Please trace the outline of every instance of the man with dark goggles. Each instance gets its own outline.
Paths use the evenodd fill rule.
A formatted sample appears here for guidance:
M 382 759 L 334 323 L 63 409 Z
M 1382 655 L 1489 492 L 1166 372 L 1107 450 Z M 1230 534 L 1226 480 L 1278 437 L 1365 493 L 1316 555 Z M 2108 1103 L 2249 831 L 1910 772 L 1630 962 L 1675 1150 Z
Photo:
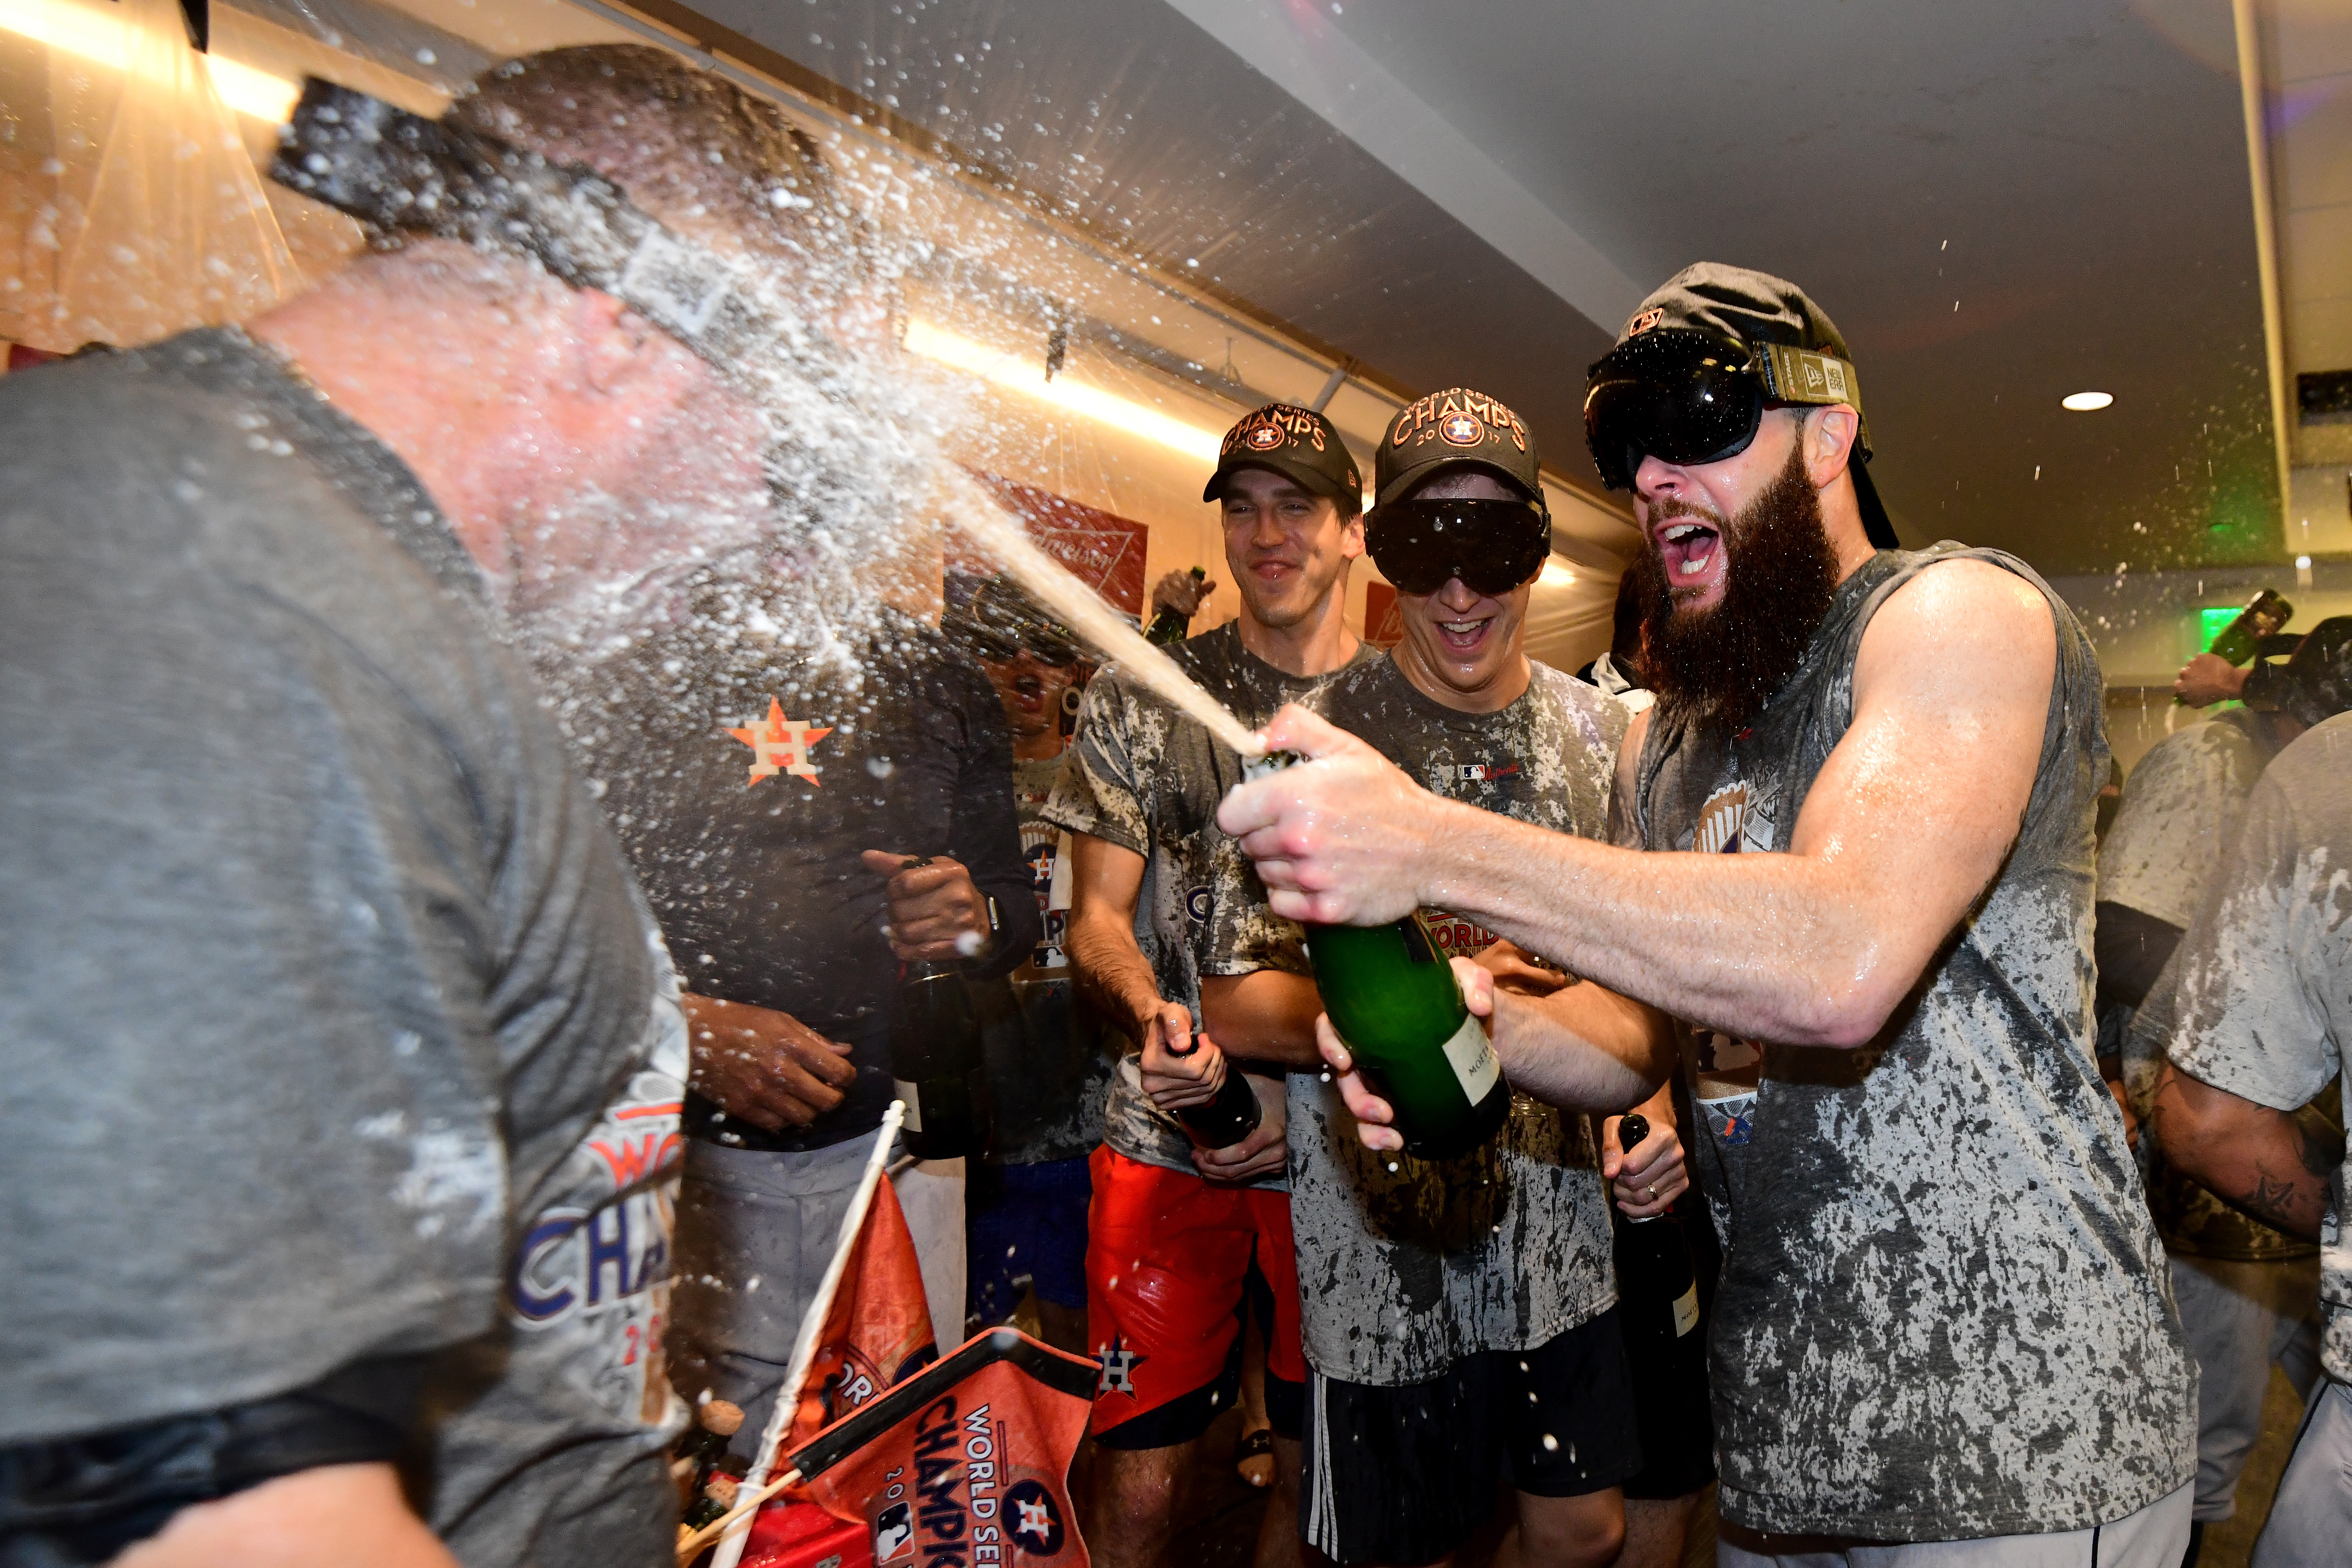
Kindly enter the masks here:
M 1290 1079 L 1292 1209 L 1302 1270 L 1330 1284 L 1304 1299 L 1300 1312 L 1316 1373 L 1307 1440 L 1317 1486 L 1303 1505 L 1306 1539 L 1338 1563 L 1428 1563 L 1450 1556 L 1484 1519 L 1506 1474 L 1531 1565 L 1612 1559 L 1626 1531 L 1624 1490 L 1652 1460 L 1679 1457 L 1672 1479 L 1636 1497 L 1679 1498 L 1707 1479 L 1704 1391 L 1679 1402 L 1697 1421 L 1685 1442 L 1662 1427 L 1655 1446 L 1644 1405 L 1675 1403 L 1629 1363 L 1612 1299 L 1610 1191 L 1638 1219 L 1664 1214 L 1686 1184 L 1671 1113 L 1651 1106 L 1654 1133 L 1622 1154 L 1606 1123 L 1599 1159 L 1559 1160 L 1558 1151 L 1582 1141 L 1585 1111 L 1622 1111 L 1639 1094 L 1515 1111 L 1492 1148 L 1465 1162 L 1366 1162 L 1352 1145 L 1339 1087 L 1303 1071 Z M 1518 416 L 1486 395 L 1458 388 L 1431 395 L 1398 413 L 1379 450 L 1367 546 L 1398 593 L 1403 635 L 1386 659 L 1344 671 L 1319 698 L 1317 710 L 1441 794 L 1556 832 L 1606 836 L 1610 774 L 1628 715 L 1614 700 L 1525 656 L 1525 616 L 1550 541 L 1534 440 Z M 1648 1094 L 1672 1068 L 1672 1037 L 1664 1017 L 1538 964 L 1473 921 L 1426 910 L 1444 951 L 1512 990 L 1513 1000 L 1493 1037 L 1504 1055 L 1555 1031 L 1601 1038 L 1648 1068 Z M 1459 1214 L 1477 1207 L 1488 1223 L 1467 1243 L 1367 1219 L 1385 1213 Z M 1423 1434 L 1416 1439 L 1365 1446 L 1352 1436 L 1368 1431 Z M 1285 1016 L 1310 1021 L 1317 1003 L 1309 992 Z M 1433 1426 L 1422 1416 L 1435 1397 L 1450 1417 Z M 1504 1464 L 1505 1431 L 1528 1435 Z M 1441 1289 L 1417 1293 L 1411 1281 L 1443 1278 Z M 1298 1065 L 1316 1060 L 1302 1032 Z

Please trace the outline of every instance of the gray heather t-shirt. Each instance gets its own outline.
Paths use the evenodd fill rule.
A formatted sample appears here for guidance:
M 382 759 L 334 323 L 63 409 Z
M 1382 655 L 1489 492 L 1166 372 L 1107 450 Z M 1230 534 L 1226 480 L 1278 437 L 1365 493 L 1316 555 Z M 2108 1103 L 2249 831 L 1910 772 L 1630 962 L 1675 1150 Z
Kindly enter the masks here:
M 1 1142 L 0 1447 L 105 1430 L 291 1392 L 361 1358 L 433 1352 L 424 1511 L 468 1563 L 667 1563 L 677 1503 L 658 1458 L 674 1403 L 658 1367 L 668 1268 L 667 1191 L 635 1187 L 676 1150 L 685 1043 L 667 963 L 615 847 L 517 662 L 499 643 L 474 565 L 406 468 L 240 334 L 224 330 L 0 379 L 0 1026 L 15 1113 Z
M 1710 1184 L 1737 1168 L 1711 1351 L 1724 1515 L 1748 1528 L 1913 1542 L 2068 1531 L 2115 1521 L 2186 1484 L 2195 1470 L 2195 1384 L 2158 1243 L 2116 1108 L 2092 1054 L 2094 798 L 2107 772 L 2100 676 L 2090 646 L 2066 605 L 2013 557 L 1945 543 L 1921 552 L 1882 552 L 1843 584 L 1801 664 L 1748 730 L 1735 738 L 1656 712 L 1639 763 L 1635 823 L 1650 850 L 1783 851 L 1814 778 L 1852 722 L 1854 659 L 1873 613 L 1916 573 L 1961 556 L 2000 564 L 2042 592 L 2057 629 L 2057 664 L 2036 780 L 2016 844 L 1981 902 L 1878 1040 L 1854 1050 L 1760 1044 L 1757 1093 L 1730 1141 L 1717 1126 L 1697 1152 Z
M 1322 1375 L 1385 1387 L 1430 1381 L 1475 1352 L 1532 1350 L 1615 1304 L 1612 1222 L 1589 1120 L 1517 1094 L 1504 1129 L 1483 1149 L 1444 1163 L 1365 1150 L 1334 1083 L 1305 1071 L 1288 1079 L 1290 1176 L 1306 1356 Z M 1433 792 L 1565 835 L 1605 837 L 1614 763 L 1631 716 L 1618 700 L 1538 663 L 1527 691 L 1498 712 L 1454 712 L 1415 689 L 1389 658 L 1338 676 L 1312 704 L 1334 723 L 1361 737 Z M 1433 909 L 1423 912 L 1442 951 L 1471 957 L 1497 939 L 1470 920 Z
M 1297 926 L 1272 914 L 1253 866 L 1235 842 L 1215 826 L 1215 813 L 1226 791 L 1242 781 L 1239 755 L 1113 666 L 1090 681 L 1073 740 L 1042 820 L 1129 849 L 1147 860 L 1135 916 L 1135 936 L 1164 996 L 1201 1017 L 1200 976 L 1276 967 L 1304 973 L 1307 966 Z M 1305 700 L 1328 677 L 1292 677 L 1247 652 L 1234 622 L 1170 649 L 1178 665 L 1251 729 L 1264 725 L 1284 703 Z M 1153 1103 L 1141 1088 L 1138 1050 L 1130 1045 L 1112 1080 L 1105 1109 L 1104 1142 L 1127 1157 L 1168 1169 L 1196 1173 L 1192 1142 L 1180 1122 Z M 1236 969 L 1229 956 L 1246 944 L 1258 955 Z M 1277 1173 L 1253 1184 L 1279 1190 L 1287 1179 Z M 1358 665 L 1382 657 L 1367 644 L 1357 650 Z
M 2216 1088 L 2282 1110 L 2301 1107 L 2342 1070 L 2345 1044 L 2352 1039 L 2352 713 L 2331 718 L 2283 750 L 2256 785 L 2208 900 L 2189 929 L 2172 969 L 2170 1058 L 2179 1069 Z M 2343 1220 L 2352 1160 L 2335 1173 L 2321 1235 L 2322 1361 L 2331 1379 L 2352 1384 L 2352 1247 L 2346 1243 Z
M 2197 911 L 2235 828 L 2244 803 L 2273 750 L 2256 728 L 2262 719 L 2246 710 L 2229 710 L 2168 737 L 2147 752 L 2130 773 L 2117 813 L 2097 858 L 2097 899 L 2120 903 L 2184 930 Z
M 2148 752 L 2132 772 L 2098 859 L 2097 899 L 2147 913 L 2184 931 L 2201 905 L 2238 826 L 2250 795 L 2275 751 L 2268 716 L 2233 708 L 2165 739 Z M 2169 1016 L 2140 1029 L 2126 1008 L 2105 1021 L 2122 1059 L 2126 1087 L 2143 1125 L 2137 1152 L 2158 1228 L 2169 1254 L 2240 1260 L 2294 1259 L 2315 1253 L 2313 1244 L 2263 1224 L 2228 1205 L 2166 1161 L 2148 1118 Z M 2317 1123 L 2325 1113 L 2315 1109 L 2307 1113 Z

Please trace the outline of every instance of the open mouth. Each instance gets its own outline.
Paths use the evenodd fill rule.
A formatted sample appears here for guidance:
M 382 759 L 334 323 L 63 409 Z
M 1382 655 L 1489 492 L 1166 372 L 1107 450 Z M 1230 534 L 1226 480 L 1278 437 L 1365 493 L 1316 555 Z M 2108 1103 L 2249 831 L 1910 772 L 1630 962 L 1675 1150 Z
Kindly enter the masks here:
M 1431 623 L 1442 647 L 1447 653 L 1465 659 L 1473 658 L 1483 646 L 1494 623 L 1494 616 L 1475 618 L 1437 620 Z
M 1015 695 L 1021 706 L 1026 710 L 1035 711 L 1043 705 L 1043 683 L 1034 675 L 1023 675 L 1014 681 Z
M 1683 519 L 1667 523 L 1654 531 L 1662 564 L 1671 590 L 1706 592 L 1723 578 L 1724 556 L 1718 530 L 1704 522 Z

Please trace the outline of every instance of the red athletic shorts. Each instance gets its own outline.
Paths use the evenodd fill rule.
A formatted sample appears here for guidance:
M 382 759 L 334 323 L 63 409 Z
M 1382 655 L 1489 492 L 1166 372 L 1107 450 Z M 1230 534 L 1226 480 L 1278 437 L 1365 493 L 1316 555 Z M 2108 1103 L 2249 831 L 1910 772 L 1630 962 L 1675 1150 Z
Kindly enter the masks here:
M 1197 1175 L 1138 1162 L 1103 1145 L 1091 1157 L 1092 1193 L 1087 1259 L 1088 1324 L 1100 1370 L 1092 1419 L 1093 1435 L 1108 1447 L 1135 1449 L 1171 1446 L 1193 1439 L 1237 1397 L 1239 1330 L 1244 1310 L 1258 1312 L 1267 1345 L 1267 1402 L 1270 1423 L 1277 1433 L 1295 1438 L 1302 1427 L 1305 1373 L 1288 1194 L 1213 1184 Z

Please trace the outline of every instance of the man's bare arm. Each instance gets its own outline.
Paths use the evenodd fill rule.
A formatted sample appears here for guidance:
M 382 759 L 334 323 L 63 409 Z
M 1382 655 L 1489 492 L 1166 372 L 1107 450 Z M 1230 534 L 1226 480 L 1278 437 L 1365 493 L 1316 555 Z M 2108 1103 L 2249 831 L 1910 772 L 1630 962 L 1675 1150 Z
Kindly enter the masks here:
M 2167 1063 L 2161 1072 L 2148 1121 L 2166 1159 L 2225 1201 L 2263 1223 L 2309 1239 L 2317 1239 L 2329 1198 L 2331 1174 L 2342 1161 L 2343 1150 L 2322 1143 L 2289 1112 L 2264 1106 L 2207 1084 Z
M 1072 833 L 1073 900 L 1066 943 L 1079 989 L 1140 1045 L 1144 1089 L 1161 1108 L 1171 1111 L 1213 1100 L 1223 1079 L 1224 1062 L 1203 1033 L 1196 1047 L 1193 1018 L 1186 1006 L 1161 997 L 1153 970 L 1136 942 L 1134 922 L 1146 862 L 1138 853 L 1087 834 Z
M 1365 746 L 1301 710 L 1286 708 L 1266 732 L 1269 742 L 1318 759 L 1236 790 L 1221 809 L 1220 822 L 1256 859 L 1276 910 L 1296 920 L 1366 922 L 1397 917 L 1420 903 L 1457 910 L 1580 973 L 1677 1016 L 1748 1037 L 1852 1047 L 1874 1038 L 1979 898 L 2013 842 L 2037 773 L 2057 651 L 2049 606 L 2031 584 L 1990 563 L 1958 561 L 1929 568 L 1891 598 L 1865 633 L 1854 678 L 1854 720 L 1810 792 L 1783 855 L 1646 855 L 1547 832 L 1427 795 Z
M 1322 1064 L 1315 1044 L 1314 1021 L 1323 1009 L 1314 978 L 1276 970 L 1259 970 L 1243 976 L 1202 976 L 1202 1029 L 1230 1057 L 1299 1068 L 1319 1068 Z

